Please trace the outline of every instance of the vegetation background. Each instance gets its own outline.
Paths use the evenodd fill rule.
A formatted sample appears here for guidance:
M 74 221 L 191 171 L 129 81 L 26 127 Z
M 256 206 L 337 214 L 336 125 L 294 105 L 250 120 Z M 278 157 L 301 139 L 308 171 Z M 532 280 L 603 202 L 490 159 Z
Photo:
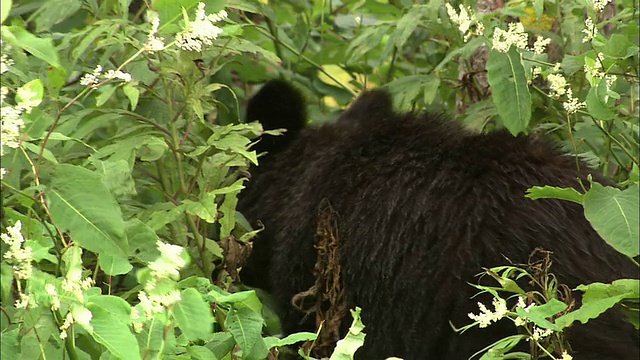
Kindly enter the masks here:
M 529 197 L 556 197 L 584 204 L 586 217 L 610 244 L 633 259 L 638 256 L 638 104 L 638 5 L 636 1 L 547 0 L 511 1 L 314 0 L 302 1 L 198 0 L 90 0 L 2 1 L 2 249 L 2 359 L 147 359 L 151 358 L 242 359 L 276 358 L 280 347 L 310 340 L 300 352 L 305 358 L 317 334 L 300 333 L 279 340 L 277 319 L 256 293 L 237 284 L 237 273 L 257 232 L 235 208 L 250 165 L 259 163 L 259 157 L 249 146 L 264 132 L 258 123 L 243 123 L 243 110 L 256 85 L 278 76 L 294 82 L 308 98 L 310 124 L 329 122 L 364 89 L 383 87 L 393 94 L 398 111 L 427 110 L 452 114 L 471 131 L 484 132 L 505 128 L 513 134 L 536 134 L 555 138 L 566 152 L 599 169 L 621 188 L 594 186 L 588 191 L 546 188 L 533 189 Z M 606 302 L 579 319 L 589 319 L 620 301 L 630 301 L 637 311 L 638 283 L 634 281 L 600 291 Z M 362 325 L 356 320 L 351 332 L 331 358 L 349 358 L 363 340 Z M 559 312 L 544 314 L 552 320 Z

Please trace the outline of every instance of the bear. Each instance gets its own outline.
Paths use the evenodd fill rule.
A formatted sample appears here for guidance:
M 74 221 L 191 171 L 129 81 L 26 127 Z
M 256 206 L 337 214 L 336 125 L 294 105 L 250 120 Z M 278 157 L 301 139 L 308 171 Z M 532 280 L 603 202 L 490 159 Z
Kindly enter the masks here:
M 364 91 L 334 123 L 306 127 L 306 106 L 300 92 L 284 80 L 271 80 L 248 102 L 247 121 L 260 120 L 268 130 L 282 127 L 292 129 L 283 137 L 264 138 L 258 148 L 267 153 L 253 169 L 247 187 L 240 195 L 238 210 L 252 223 L 262 222 L 264 229 L 254 241 L 253 251 L 240 274 L 244 284 L 264 289 L 272 295 L 285 334 L 315 330 L 316 320 L 293 307 L 292 300 L 315 285 L 314 268 L 317 261 L 318 226 L 323 217 L 323 209 L 330 209 L 346 308 L 361 307 L 367 340 L 356 353 L 356 359 L 383 359 L 394 355 L 405 360 L 436 359 L 466 359 L 501 338 L 518 333 L 512 322 L 504 319 L 484 329 L 473 328 L 461 334 L 452 329 L 471 323 L 467 313 L 478 312 L 478 300 L 490 306 L 490 298 L 473 297 L 478 291 L 469 284 L 479 282 L 475 276 L 485 268 L 513 263 L 524 265 L 535 248 L 551 250 L 552 274 L 569 287 L 595 282 L 608 283 L 621 278 L 639 278 L 638 268 L 632 261 L 609 246 L 588 223 L 580 205 L 555 199 L 531 200 L 524 196 L 529 187 L 547 185 L 581 189 L 580 181 L 588 186 L 587 175 L 605 185 L 614 184 L 581 162 L 578 170 L 575 157 L 564 155 L 552 142 L 535 136 L 514 136 L 504 131 L 473 134 L 445 116 L 427 113 L 400 113 L 393 110 L 391 95 L 382 90 Z M 639 333 L 615 308 L 584 325 L 576 323 L 566 332 L 575 359 L 640 359 Z M 340 328 L 344 336 L 349 321 L 347 316 Z

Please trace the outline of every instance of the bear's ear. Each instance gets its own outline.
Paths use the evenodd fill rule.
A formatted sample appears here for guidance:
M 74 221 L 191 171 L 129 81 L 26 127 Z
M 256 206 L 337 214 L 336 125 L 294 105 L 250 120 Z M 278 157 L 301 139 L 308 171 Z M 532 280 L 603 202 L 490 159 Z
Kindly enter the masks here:
M 377 89 L 378 90 L 367 91 L 363 92 L 353 103 L 337 120 L 337 122 L 350 123 L 361 123 L 365 124 L 373 119 L 385 119 L 393 116 L 393 106 L 391 97 L 386 91 Z
M 287 82 L 282 80 L 272 80 L 267 83 L 249 100 L 246 115 L 246 122 L 259 121 L 265 130 L 271 130 L 285 128 L 286 132 L 279 136 L 265 136 L 252 148 L 259 153 L 266 151 L 273 152 L 280 150 L 289 144 L 295 137 L 298 132 L 305 127 L 307 120 L 306 107 L 306 103 L 301 92 Z

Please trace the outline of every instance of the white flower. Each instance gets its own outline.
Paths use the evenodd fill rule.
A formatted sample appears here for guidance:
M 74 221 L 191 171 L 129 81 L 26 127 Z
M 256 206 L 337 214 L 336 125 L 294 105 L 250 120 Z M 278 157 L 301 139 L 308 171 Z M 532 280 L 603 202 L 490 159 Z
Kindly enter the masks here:
M 585 27 L 582 31 L 585 35 L 582 40 L 583 43 L 586 43 L 592 40 L 597 36 L 598 32 L 597 28 L 594 23 L 592 19 L 589 17 L 585 20 Z
M 563 350 L 562 356 L 557 360 L 572 360 L 573 358 L 572 356 L 568 354 L 566 350 L 564 352 Z
M 12 265 L 16 279 L 27 279 L 31 277 L 32 271 L 32 249 L 28 246 L 22 247 L 22 245 L 25 241 L 21 232 L 21 222 L 17 221 L 14 226 L 7 227 L 7 233 L 0 234 L 1 240 L 9 245 L 9 249 L 4 253 L 4 258 L 9 260 L 12 264 Z
M 6 54 L 4 54 L 0 56 L 0 74 L 2 74 L 8 71 L 9 67 L 13 65 L 14 64 L 13 60 L 9 58 Z
M 508 311 L 507 307 L 506 300 L 502 299 L 498 297 L 495 297 L 492 302 L 495 310 L 494 313 L 487 309 L 485 305 L 479 302 L 478 303 L 479 308 L 481 312 L 477 315 L 472 313 L 467 314 L 473 320 L 478 322 L 480 328 L 484 328 L 488 326 L 492 322 L 496 322 L 501 319 L 506 315 Z
M 98 79 L 102 72 L 102 67 L 101 65 L 97 65 L 92 74 L 85 74 L 80 80 L 80 84 L 84 86 L 88 86 L 93 88 L 96 87 L 99 81 Z
M 29 296 L 29 295 L 22 293 L 19 294 L 19 298 L 15 303 L 15 307 L 18 309 L 24 309 L 36 306 L 34 299 Z
M 54 311 L 58 310 L 60 307 L 60 300 L 55 287 L 53 284 L 49 283 L 45 285 L 45 290 L 47 294 L 51 297 L 51 301 L 52 305 L 51 306 L 51 310 Z
M 451 21 L 458 26 L 459 30 L 464 36 L 465 43 L 472 35 L 481 36 L 484 32 L 484 24 L 478 21 L 471 7 L 464 7 L 463 5 L 459 5 L 460 13 L 458 14 L 454 8 L 448 3 L 445 4 L 447 12 Z
M 567 84 L 566 80 L 563 75 L 557 74 L 551 74 L 547 76 L 547 80 L 549 84 L 551 92 L 550 96 L 554 98 L 558 98 L 566 93 L 566 88 Z
M 520 22 L 516 23 L 508 23 L 508 32 L 496 27 L 494 31 L 492 39 L 493 45 L 493 49 L 504 53 L 508 52 L 511 46 L 514 46 L 521 49 L 525 49 L 527 45 L 528 37 L 527 33 L 524 32 L 524 26 Z
M 152 53 L 154 52 L 163 50 L 165 46 L 162 37 L 158 38 L 156 35 L 159 28 L 160 21 L 158 13 L 154 11 L 147 11 L 147 20 L 152 26 L 151 30 L 149 33 L 148 38 L 144 46 L 145 50 L 146 50 Z
M 67 338 L 67 332 L 70 327 L 74 322 L 74 320 L 73 316 L 70 311 L 66 316 L 64 322 L 60 327 L 60 338 L 64 340 L 65 339 Z
M 150 263 L 148 267 L 153 271 L 156 278 L 161 278 L 170 277 L 174 278 L 179 277 L 179 270 L 185 266 L 186 262 L 182 256 L 183 248 L 179 246 L 170 244 L 163 243 L 162 241 L 157 241 L 157 245 L 161 255 L 158 259 Z
M 561 63 L 556 63 L 554 66 L 552 71 L 557 72 L 559 71 L 561 67 Z
M 592 65 L 587 65 L 589 64 L 585 63 L 584 68 L 585 74 L 586 72 L 587 77 L 594 78 L 602 79 L 603 78 L 605 74 L 602 70 L 602 62 L 604 58 L 604 54 L 601 52 L 597 54 L 597 56 Z
M 536 54 L 543 54 L 545 51 L 547 46 L 550 44 L 551 40 L 550 38 L 545 38 L 541 36 L 537 36 L 535 43 L 534 43 L 532 51 Z
M 130 82 L 132 79 L 131 75 L 127 73 L 123 72 L 119 70 L 109 70 L 102 76 L 107 79 L 117 79 L 121 80 L 125 82 Z
M 602 11 L 611 0 L 591 0 L 592 7 L 594 10 L 594 11 L 598 12 Z
M 194 22 L 189 22 L 184 30 L 176 35 L 176 45 L 183 50 L 201 52 L 203 48 L 212 45 L 214 40 L 224 31 L 213 23 L 223 20 L 228 16 L 227 12 L 223 10 L 215 14 L 206 15 L 205 10 L 205 4 L 201 2 L 198 5 Z
M 546 337 L 547 337 L 553 333 L 553 331 L 549 329 L 543 329 L 535 326 L 533 334 L 531 336 L 528 340 L 531 340 L 538 341 Z
M 580 102 L 577 98 L 573 98 L 572 91 L 571 89 L 567 89 L 567 101 L 562 103 L 565 110 L 568 114 L 572 114 L 576 112 L 580 109 L 585 107 L 586 106 L 585 102 Z

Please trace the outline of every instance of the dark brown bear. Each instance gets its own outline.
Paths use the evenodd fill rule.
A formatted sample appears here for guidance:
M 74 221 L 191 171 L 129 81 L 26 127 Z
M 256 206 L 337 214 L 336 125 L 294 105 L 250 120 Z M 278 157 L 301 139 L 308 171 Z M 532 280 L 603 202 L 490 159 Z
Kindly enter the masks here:
M 245 283 L 271 291 L 277 305 L 285 333 L 314 329 L 315 319 L 303 320 L 303 315 L 291 306 L 292 297 L 314 285 L 315 244 L 321 206 L 331 207 L 338 241 L 342 283 L 348 308 L 361 307 L 366 336 L 365 346 L 356 353 L 358 359 L 382 359 L 393 355 L 408 360 L 437 359 L 465 359 L 497 340 L 518 332 L 510 320 L 503 320 L 485 329 L 475 328 L 461 335 L 453 331 L 450 322 L 460 327 L 471 322 L 466 314 L 478 311 L 477 298 L 469 299 L 478 291 L 469 285 L 483 268 L 506 264 L 505 256 L 515 263 L 526 263 L 531 252 L 538 246 L 552 251 L 552 270 L 560 282 L 572 287 L 590 282 L 609 282 L 621 278 L 638 278 L 638 269 L 631 261 L 608 246 L 589 225 L 579 205 L 559 200 L 531 200 L 525 197 L 525 190 L 537 184 L 579 188 L 578 175 L 586 185 L 588 172 L 599 182 L 610 183 L 584 165 L 579 176 L 574 157 L 565 156 L 544 140 L 512 136 L 505 132 L 472 135 L 454 122 L 434 115 L 395 114 L 389 95 L 381 91 L 366 92 L 333 124 L 303 129 L 306 117 L 301 94 L 285 82 L 273 81 L 264 86 L 248 106 L 248 120 L 261 120 L 268 129 L 286 127 L 294 130 L 287 137 L 270 140 L 261 150 L 271 151 L 252 172 L 252 177 L 240 201 L 240 210 L 253 224 L 260 220 L 266 227 L 254 244 L 254 252 L 241 275 Z M 640 359 L 638 332 L 614 309 L 586 325 L 574 324 L 567 334 L 574 351 L 574 359 Z

